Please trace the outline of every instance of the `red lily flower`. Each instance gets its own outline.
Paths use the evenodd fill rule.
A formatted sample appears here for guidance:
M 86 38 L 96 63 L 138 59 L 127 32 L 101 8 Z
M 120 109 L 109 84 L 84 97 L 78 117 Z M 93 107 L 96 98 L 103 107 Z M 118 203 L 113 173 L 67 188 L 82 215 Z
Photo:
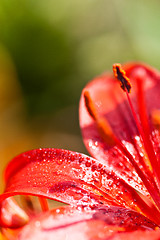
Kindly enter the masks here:
M 16 239 L 24 240 L 29 239 L 67 239 L 102 240 L 111 239 L 116 240 L 131 239 L 160 239 L 160 232 L 159 228 L 160 222 L 160 176 L 159 172 L 160 160 L 160 139 L 159 132 L 160 122 L 159 103 L 160 91 L 160 73 L 144 64 L 125 64 L 122 69 L 118 63 L 113 66 L 114 74 L 105 74 L 97 78 L 88 84 L 83 91 L 80 102 L 80 123 L 85 144 L 89 151 L 96 159 L 91 158 L 82 154 L 65 150 L 51 149 L 41 149 L 29 151 L 14 158 L 8 165 L 5 172 L 5 178 L 6 186 L 5 191 L 0 197 L 1 208 L 0 221 L 3 231 L 8 238 L 12 239 L 14 230 L 9 232 L 4 228 L 18 228 Z M 30 208 L 23 212 L 13 200 L 12 197 L 17 195 L 32 196 L 38 196 L 44 213 L 34 215 Z M 47 211 L 48 209 L 46 198 L 62 202 L 69 205 Z M 119 80 L 122 90 L 120 88 L 117 79 Z

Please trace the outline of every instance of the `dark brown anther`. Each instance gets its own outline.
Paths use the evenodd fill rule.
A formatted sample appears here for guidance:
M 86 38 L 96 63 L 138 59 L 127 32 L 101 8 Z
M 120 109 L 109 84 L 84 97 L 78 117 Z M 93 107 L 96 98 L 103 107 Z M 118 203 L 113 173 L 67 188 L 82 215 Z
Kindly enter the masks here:
M 125 91 L 126 91 L 126 89 L 129 94 L 131 90 L 131 86 L 129 78 L 127 77 L 125 72 L 122 68 L 120 64 L 114 64 L 113 67 L 113 71 L 115 78 L 117 78 L 120 83 L 121 88 Z

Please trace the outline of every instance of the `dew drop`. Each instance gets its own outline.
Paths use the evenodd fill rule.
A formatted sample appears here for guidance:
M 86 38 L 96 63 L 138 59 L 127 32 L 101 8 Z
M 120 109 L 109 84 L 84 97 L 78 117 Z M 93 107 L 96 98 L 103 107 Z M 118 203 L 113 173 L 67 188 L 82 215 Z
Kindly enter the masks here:
M 62 159 L 58 159 L 57 162 L 58 165 L 61 165 L 63 161 Z
M 91 166 L 91 162 L 86 161 L 88 162 L 85 163 L 86 167 L 90 167 Z

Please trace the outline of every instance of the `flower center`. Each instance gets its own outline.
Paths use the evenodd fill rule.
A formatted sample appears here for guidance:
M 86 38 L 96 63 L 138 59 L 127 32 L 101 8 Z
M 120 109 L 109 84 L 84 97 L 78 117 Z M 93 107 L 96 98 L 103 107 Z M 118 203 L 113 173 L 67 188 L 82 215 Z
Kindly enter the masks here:
M 150 194 L 154 202 L 159 210 L 160 212 L 160 177 L 159 172 L 160 166 L 160 162 L 157 156 L 153 145 L 152 132 L 150 127 L 149 120 L 147 114 L 145 99 L 144 94 L 144 85 L 143 87 L 144 80 L 144 76 L 139 74 L 136 78 L 137 90 L 137 100 L 139 112 L 139 120 L 135 110 L 133 106 L 132 101 L 129 95 L 131 91 L 131 85 L 130 81 L 125 72 L 122 68 L 120 64 L 113 64 L 113 72 L 116 79 L 120 82 L 120 86 L 126 94 L 128 103 L 136 126 L 138 130 L 142 145 L 143 152 L 145 153 L 145 158 L 141 156 L 141 155 L 137 148 L 136 149 L 138 155 L 139 161 L 137 162 L 133 155 L 129 152 L 124 144 L 116 137 L 111 128 L 109 123 L 108 123 L 107 119 L 99 115 L 95 105 L 90 95 L 89 91 L 85 90 L 84 93 L 85 104 L 88 112 L 95 122 L 97 126 L 98 131 L 102 139 L 108 144 L 113 147 L 116 145 L 129 160 L 134 167 L 137 173 L 143 182 L 145 186 Z M 154 127 L 159 130 L 160 128 L 160 112 L 158 110 L 151 112 L 152 122 Z

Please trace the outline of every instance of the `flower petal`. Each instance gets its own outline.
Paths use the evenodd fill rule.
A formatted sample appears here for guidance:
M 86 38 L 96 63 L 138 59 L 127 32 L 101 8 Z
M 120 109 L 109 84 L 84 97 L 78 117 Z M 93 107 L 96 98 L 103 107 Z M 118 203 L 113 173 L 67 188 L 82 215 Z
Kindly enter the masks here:
M 138 176 L 133 166 L 120 150 L 119 151 L 117 146 L 109 146 L 100 135 L 95 122 L 88 112 L 87 107 L 86 109 L 83 93 L 87 90 L 90 94 L 91 98 L 93 101 L 100 117 L 105 117 L 112 129 L 113 133 L 126 147 L 135 159 L 139 159 L 139 156 L 142 154 L 140 145 L 138 132 L 130 110 L 128 106 L 127 99 L 125 94 L 120 87 L 118 81 L 114 78 L 112 74 L 105 74 L 98 77 L 92 81 L 85 87 L 80 100 L 80 124 L 82 131 L 84 142 L 90 154 L 101 162 L 105 163 L 115 171 L 132 186 L 144 194 L 149 195 L 141 180 Z M 156 71 L 143 64 L 138 63 L 136 64 L 130 63 L 132 64 L 124 65 L 124 70 L 126 71 L 126 75 L 130 78 L 132 86 L 131 93 L 131 97 L 134 106 L 137 112 L 136 98 L 135 96 L 137 87 L 135 83 L 136 78 L 143 75 L 144 81 L 144 88 L 146 93 L 146 105 L 148 113 L 149 114 L 153 108 L 160 109 L 160 101 L 158 100 L 160 97 L 160 74 Z M 137 149 L 139 151 L 139 155 L 137 153 Z
M 34 150 L 22 154 L 14 158 L 9 164 L 6 170 L 5 177 L 7 183 L 5 192 L 0 197 L 0 202 L 11 196 L 18 195 L 31 195 L 45 197 L 73 205 L 81 205 L 91 207 L 98 205 L 104 205 L 125 206 L 138 211 L 142 212 L 152 220 L 153 213 L 158 217 L 153 216 L 155 221 L 159 221 L 159 219 L 157 211 L 148 206 L 139 196 L 136 191 L 127 184 L 112 171 L 95 160 L 84 155 L 66 150 L 52 149 L 40 149 Z
M 141 231 L 137 231 L 128 233 L 116 234 L 114 234 L 116 235 L 112 237 L 108 240 L 136 240 L 134 239 L 141 240 L 159 240 L 160 238 L 160 230 L 155 230 L 157 231 L 145 231 L 147 232 Z
M 52 212 L 48 212 L 37 217 L 24 227 L 18 235 L 17 239 L 22 240 L 31 239 L 29 240 L 36 239 L 42 240 L 46 239 L 48 240 L 53 239 L 60 240 L 64 239 L 73 240 L 77 239 L 78 240 L 92 240 L 90 239 L 99 240 L 103 240 L 109 237 L 111 237 L 118 233 L 127 232 L 138 230 L 143 230 L 143 232 L 155 229 L 156 225 L 143 216 L 133 211 L 121 208 L 114 207 L 110 207 L 102 208 L 94 210 L 86 210 L 82 207 L 77 208 L 69 207 L 63 207 L 61 208 L 52 210 Z
M 12 198 L 7 198 L 1 203 L 1 207 L 0 222 L 4 224 L 1 225 L 8 227 L 16 228 L 24 225 L 29 221 L 29 217 L 28 216 L 18 205 Z

